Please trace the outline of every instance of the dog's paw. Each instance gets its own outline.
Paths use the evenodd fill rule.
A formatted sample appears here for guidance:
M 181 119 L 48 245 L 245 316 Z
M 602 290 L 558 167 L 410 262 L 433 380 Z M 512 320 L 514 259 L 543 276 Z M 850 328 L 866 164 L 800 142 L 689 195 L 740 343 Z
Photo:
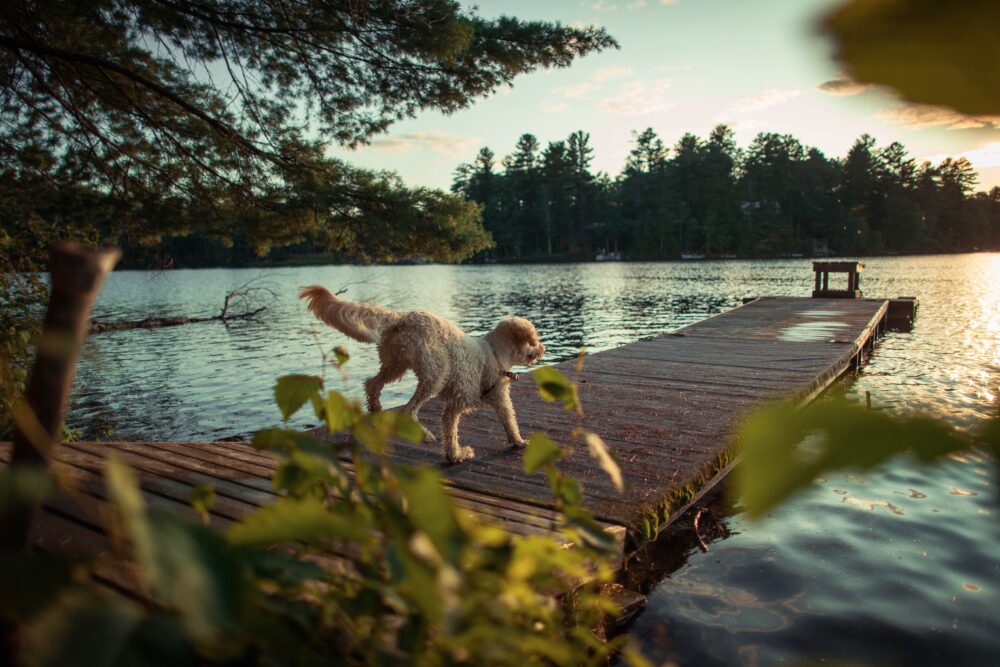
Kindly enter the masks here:
M 437 439 L 433 432 L 426 428 L 423 428 L 423 434 L 422 441 L 425 443 L 436 443 Z
M 459 446 L 454 452 L 446 452 L 446 457 L 450 463 L 460 463 L 474 458 L 475 454 L 473 448 L 466 446 Z
M 515 440 L 509 441 L 512 448 L 523 448 L 527 446 L 528 442 L 522 439 L 520 440 Z

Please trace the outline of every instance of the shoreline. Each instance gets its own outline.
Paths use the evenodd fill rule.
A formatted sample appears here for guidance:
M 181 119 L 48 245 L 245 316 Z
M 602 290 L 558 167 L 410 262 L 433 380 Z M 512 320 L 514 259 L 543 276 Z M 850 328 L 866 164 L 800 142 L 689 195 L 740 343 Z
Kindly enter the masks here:
M 585 264 L 609 264 L 670 263 L 694 265 L 708 263 L 714 264 L 726 262 L 803 260 L 812 261 L 834 261 L 846 258 L 862 260 L 892 258 L 929 257 L 951 255 L 987 254 L 1000 252 L 999 248 L 977 249 L 940 252 L 880 254 L 833 254 L 825 256 L 810 256 L 770 255 L 726 257 L 684 258 L 625 258 L 617 260 L 599 260 L 578 256 L 559 256 L 515 259 L 500 259 L 493 261 L 468 261 L 452 264 L 427 261 L 415 261 L 356 263 L 344 261 L 325 255 L 313 255 L 285 260 L 252 262 L 233 264 L 175 265 L 168 267 L 144 267 L 129 265 L 116 267 L 115 271 L 135 271 L 160 272 L 179 270 L 277 268 L 290 268 L 328 266 L 374 266 L 383 267 L 406 266 L 453 266 L 474 267 L 534 265 Z

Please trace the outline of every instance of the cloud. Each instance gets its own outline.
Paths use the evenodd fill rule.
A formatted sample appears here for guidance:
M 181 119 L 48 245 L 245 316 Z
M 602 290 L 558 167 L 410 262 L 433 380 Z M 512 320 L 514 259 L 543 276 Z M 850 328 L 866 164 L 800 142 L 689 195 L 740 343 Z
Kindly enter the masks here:
M 982 169 L 996 167 L 1000 167 L 1000 142 L 992 142 L 977 148 L 953 155 L 938 155 L 926 158 L 925 159 L 935 164 L 939 163 L 948 157 L 955 159 L 963 157 L 967 159 L 978 169 Z
M 782 104 L 801 95 L 801 91 L 793 89 L 781 89 L 773 88 L 764 91 L 752 97 L 744 98 L 737 101 L 735 105 L 736 111 L 745 113 L 754 112 Z
M 567 98 L 576 99 L 582 99 L 602 88 L 598 83 L 588 82 L 582 82 L 580 83 L 567 85 L 554 88 L 552 92 L 557 95 Z
M 642 80 L 635 80 L 622 83 L 614 94 L 606 96 L 597 102 L 596 107 L 602 111 L 622 115 L 642 115 L 667 110 L 675 106 L 675 103 L 667 100 L 666 93 L 671 83 L 671 79 L 659 79 L 649 83 Z
M 964 115 L 947 108 L 924 105 L 902 105 L 875 113 L 876 118 L 911 129 L 918 129 L 941 126 L 951 130 L 964 129 L 991 128 L 1000 128 L 1000 116 L 984 116 L 976 117 Z
M 745 118 L 725 122 L 734 132 L 748 133 L 763 130 L 765 126 L 764 121 L 758 118 L 749 119 Z
M 543 100 L 539 105 L 540 110 L 545 113 L 557 113 L 565 110 L 569 108 L 569 104 L 565 102 L 556 102 L 545 100 Z
M 684 64 L 662 65 L 656 67 L 656 71 L 661 72 L 691 71 L 695 69 L 695 65 L 689 63 Z
M 847 96 L 856 95 L 872 87 L 872 85 L 860 83 L 855 81 L 845 74 L 843 72 L 835 78 L 817 85 L 817 89 L 828 94 L 840 96 Z
M 592 0 L 584 4 L 588 4 L 592 10 L 600 12 L 614 12 L 621 8 L 628 10 L 644 9 L 647 5 L 647 0 L 629 0 L 623 4 L 620 4 L 606 0 Z M 659 0 L 659 4 L 666 5 L 673 4 L 679 0 Z
M 596 82 L 600 82 L 623 77 L 630 76 L 634 71 L 631 66 L 621 66 L 617 67 L 607 66 L 599 69 L 592 75 L 591 79 Z
M 402 153 L 417 149 L 427 150 L 443 158 L 452 159 L 459 158 L 465 155 L 482 143 L 482 139 L 478 137 L 466 137 L 436 130 L 403 133 L 397 136 L 380 138 L 371 141 L 369 148 L 375 151 L 389 153 Z

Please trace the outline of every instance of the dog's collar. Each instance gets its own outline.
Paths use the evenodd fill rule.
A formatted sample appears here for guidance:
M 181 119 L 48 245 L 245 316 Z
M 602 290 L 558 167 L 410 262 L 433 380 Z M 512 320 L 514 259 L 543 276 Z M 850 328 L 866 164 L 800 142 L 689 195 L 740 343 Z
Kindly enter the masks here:
M 501 370 L 500 375 L 488 389 L 483 392 L 481 398 L 485 398 L 500 382 L 504 377 L 508 378 L 512 381 L 518 380 L 518 374 L 512 372 L 508 370 Z

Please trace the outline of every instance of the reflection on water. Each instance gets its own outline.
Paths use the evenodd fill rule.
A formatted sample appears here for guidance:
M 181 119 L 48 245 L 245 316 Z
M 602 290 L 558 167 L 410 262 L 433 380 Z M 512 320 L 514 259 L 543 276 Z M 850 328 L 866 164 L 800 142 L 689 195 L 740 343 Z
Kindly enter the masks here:
M 842 322 L 833 322 L 822 321 L 818 322 L 812 322 L 798 323 L 785 328 L 777 336 L 778 340 L 789 341 L 801 341 L 805 342 L 829 340 L 834 338 L 838 329 L 847 327 L 848 325 Z
M 714 520 L 701 519 L 702 536 L 711 542 L 709 553 L 699 551 L 692 526 L 680 526 L 672 550 L 648 553 L 642 567 L 663 577 L 632 633 L 654 660 L 675 660 L 683 665 L 770 664 L 820 658 L 876 664 L 993 664 L 1000 653 L 1000 570 L 994 461 L 968 454 L 929 469 L 904 460 L 873 473 L 830 476 L 756 525 L 713 505 Z M 115 333 L 92 338 L 83 351 L 73 409 L 78 422 L 98 417 L 121 437 L 187 439 L 228 436 L 272 425 L 280 418 L 270 399 L 274 377 L 284 373 L 320 371 L 320 356 L 310 332 L 317 326 L 294 297 L 298 285 L 320 283 L 333 287 L 352 284 L 345 298 L 370 298 L 394 309 L 426 308 L 450 317 L 471 333 L 486 333 L 502 315 L 519 314 L 535 321 L 554 360 L 571 357 L 582 346 L 598 351 L 678 328 L 739 305 L 745 296 L 809 294 L 813 283 L 810 261 L 786 261 L 460 267 L 322 268 L 178 271 L 160 274 L 114 273 L 98 302 L 98 316 L 105 319 L 218 312 L 224 292 L 263 272 L 281 292 L 261 321 Z M 875 409 L 934 412 L 962 428 L 973 429 L 996 412 L 1000 369 L 1000 253 L 867 260 L 863 288 L 868 296 L 918 295 L 921 305 L 913 334 L 887 333 L 867 368 L 833 390 L 856 400 L 870 391 Z M 360 380 L 377 367 L 373 347 L 353 344 L 349 392 L 360 396 Z M 789 335 L 837 337 L 820 312 L 817 318 Z M 385 403 L 402 403 L 414 387 L 410 378 L 386 388 Z M 344 342 L 334 331 L 316 330 L 324 347 Z

